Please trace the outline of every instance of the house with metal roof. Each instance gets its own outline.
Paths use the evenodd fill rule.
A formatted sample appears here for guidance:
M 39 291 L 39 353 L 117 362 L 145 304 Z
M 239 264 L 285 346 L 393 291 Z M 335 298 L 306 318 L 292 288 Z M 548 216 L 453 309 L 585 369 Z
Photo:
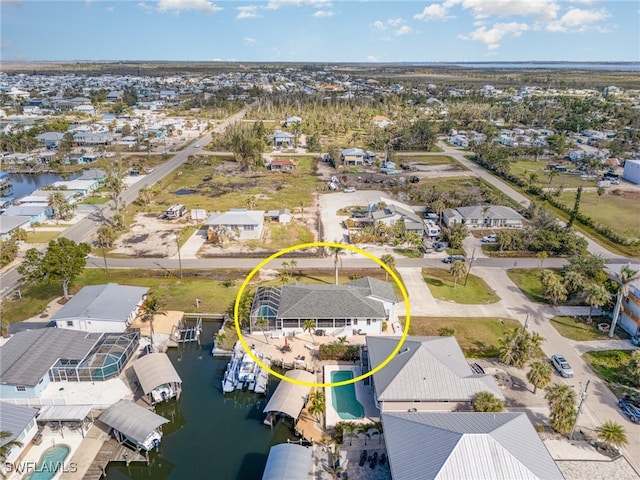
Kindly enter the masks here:
M 9 237 L 13 231 L 22 228 L 26 228 L 30 225 L 30 221 L 29 217 L 21 216 L 14 216 L 0 215 L 0 238 Z
M 9 217 L 18 217 L 27 218 L 29 225 L 44 222 L 48 217 L 51 211 L 46 205 L 12 205 L 7 208 L 2 216 Z
M 271 446 L 263 474 L 262 480 L 308 479 L 313 477 L 312 449 L 308 447 L 296 444 L 287 443 Z
M 364 165 L 365 161 L 365 153 L 362 149 L 358 148 L 350 148 L 341 150 L 341 160 L 344 165 Z
M 143 391 L 152 405 L 163 402 L 175 397 L 179 398 L 181 393 L 182 381 L 166 353 L 150 353 L 140 358 L 133 363 L 133 368 Z
M 474 228 L 523 228 L 524 217 L 510 207 L 490 205 L 474 205 L 466 207 L 459 207 L 452 211 L 448 209 L 443 211 L 443 222 L 448 226 L 453 223 L 460 223 L 455 221 L 456 217 L 461 217 L 462 221 L 467 227 Z
M 443 412 L 395 412 L 381 414 L 392 479 L 397 480 L 451 480 L 474 479 L 510 480 L 562 480 L 563 476 L 525 414 L 521 412 L 505 413 Z
M 238 240 L 257 239 L 261 237 L 264 226 L 264 211 L 259 211 L 243 209 L 231 209 L 227 212 L 214 214 L 209 217 L 205 224 L 217 231 L 225 231 L 233 238 Z
M 274 147 L 281 147 L 285 146 L 288 147 L 293 144 L 293 135 L 285 131 L 277 130 L 272 134 L 272 139 Z
M 379 334 L 382 330 L 382 323 L 392 316 L 397 298 L 391 284 L 372 278 L 366 277 L 339 285 L 312 284 L 314 285 L 301 284 L 285 285 L 281 287 L 258 287 L 254 296 L 250 316 L 251 331 L 271 330 L 284 332 L 290 334 L 303 333 L 304 322 L 310 319 L 316 322 L 316 330 L 321 330 L 327 334 L 337 336 L 350 336 L 355 332 L 364 334 L 369 333 Z M 267 320 L 267 326 L 255 325 L 259 319 Z
M 3 446 L 12 441 L 20 442 L 22 446 L 14 446 L 10 448 L 8 453 L 0 465 L 0 473 L 4 474 L 7 473 L 7 464 L 12 464 L 20 457 L 25 449 L 38 432 L 38 427 L 36 421 L 37 409 L 5 402 L 0 402 L 0 431 L 9 433 L 9 436 L 1 440 Z
M 100 421 L 110 427 L 113 431 L 115 438 L 121 443 L 129 446 L 138 451 L 143 450 L 147 452 L 154 448 L 158 449 L 162 436 L 162 432 L 160 427 L 164 424 L 169 423 L 169 420 L 128 400 L 121 400 L 103 412 L 99 418 Z
M 85 286 L 64 305 L 52 318 L 58 328 L 77 330 L 88 332 L 124 332 L 138 314 L 145 297 L 149 289 L 145 287 L 127 286 L 113 283 L 103 285 Z
M 54 328 L 43 328 L 15 333 L 0 349 L 0 398 L 38 398 L 49 383 L 55 381 L 79 382 L 86 381 L 103 381 L 118 375 L 136 350 L 138 345 L 138 333 L 120 334 L 100 334 Z
M 384 368 L 373 375 L 375 395 L 381 412 L 398 411 L 439 411 L 472 410 L 472 403 L 477 393 L 488 390 L 503 401 L 504 397 L 491 375 L 477 374 L 471 369 L 454 337 L 444 336 L 427 337 L 423 336 L 408 336 L 400 350 Z M 398 344 L 398 337 L 367 336 L 366 342 L 372 370 L 389 357 Z

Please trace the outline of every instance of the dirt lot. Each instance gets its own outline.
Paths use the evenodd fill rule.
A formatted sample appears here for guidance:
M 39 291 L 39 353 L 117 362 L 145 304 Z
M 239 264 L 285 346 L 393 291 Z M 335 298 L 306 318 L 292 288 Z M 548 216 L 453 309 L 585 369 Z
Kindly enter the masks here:
M 187 223 L 183 221 L 179 222 L 171 222 L 159 219 L 157 214 L 138 214 L 135 218 L 135 222 L 130 226 L 129 231 L 117 239 L 111 252 L 113 254 L 137 257 L 170 257 L 177 254 L 177 247 L 176 236 Z

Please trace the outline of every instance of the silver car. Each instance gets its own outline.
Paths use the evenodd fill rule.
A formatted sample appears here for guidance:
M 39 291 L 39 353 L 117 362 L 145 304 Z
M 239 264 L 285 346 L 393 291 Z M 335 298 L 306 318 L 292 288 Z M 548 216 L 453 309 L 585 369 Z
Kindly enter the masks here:
M 556 354 L 551 357 L 551 362 L 555 369 L 559 372 L 561 376 L 566 377 L 574 377 L 574 372 L 572 368 L 566 359 L 562 355 Z

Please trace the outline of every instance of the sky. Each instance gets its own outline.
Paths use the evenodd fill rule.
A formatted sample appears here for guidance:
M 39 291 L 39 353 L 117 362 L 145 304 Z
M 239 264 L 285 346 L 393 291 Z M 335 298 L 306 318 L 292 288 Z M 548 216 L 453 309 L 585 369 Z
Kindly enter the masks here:
M 636 0 L 447 0 L 425 1 L 331 0 L 268 0 L 258 1 L 220 0 L 78 0 L 70 1 L 0 0 L 0 57 L 3 61 L 104 60 L 242 61 L 251 62 L 384 62 L 603 61 L 640 61 L 640 2 Z

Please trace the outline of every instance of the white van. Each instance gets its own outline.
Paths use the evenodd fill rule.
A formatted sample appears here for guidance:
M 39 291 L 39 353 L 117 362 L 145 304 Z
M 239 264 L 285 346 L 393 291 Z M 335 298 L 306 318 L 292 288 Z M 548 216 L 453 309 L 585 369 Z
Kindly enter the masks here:
M 165 212 L 164 216 L 168 219 L 176 219 L 182 217 L 186 212 L 186 208 L 185 206 L 181 204 L 177 204 L 177 205 L 172 206 L 168 209 Z

